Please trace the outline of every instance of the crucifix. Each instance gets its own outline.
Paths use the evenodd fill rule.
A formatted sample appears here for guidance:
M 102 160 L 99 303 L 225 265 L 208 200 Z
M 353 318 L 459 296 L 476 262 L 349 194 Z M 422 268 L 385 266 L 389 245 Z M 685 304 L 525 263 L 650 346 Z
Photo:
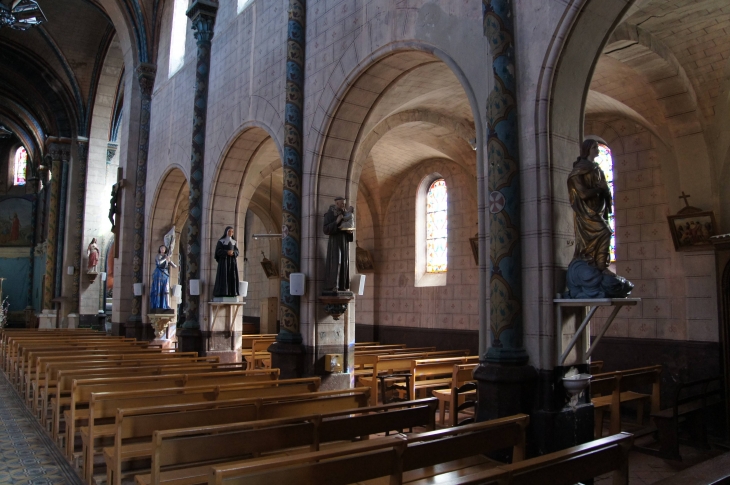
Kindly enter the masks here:
M 691 197 L 691 195 L 687 194 L 686 195 L 684 191 L 682 191 L 682 195 L 677 198 L 684 199 L 685 207 L 690 207 L 688 203 L 687 199 Z
M 114 258 L 119 258 L 120 237 L 119 239 L 121 218 L 122 213 L 121 206 L 121 192 L 124 187 L 123 170 L 122 166 L 117 168 L 117 183 L 113 185 L 111 194 L 109 214 L 108 217 L 112 225 L 112 232 L 114 235 Z

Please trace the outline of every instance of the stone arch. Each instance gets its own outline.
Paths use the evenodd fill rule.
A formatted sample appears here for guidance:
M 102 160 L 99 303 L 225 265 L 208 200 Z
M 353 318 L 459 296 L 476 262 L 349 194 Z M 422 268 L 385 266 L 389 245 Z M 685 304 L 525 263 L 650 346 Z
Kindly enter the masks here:
M 156 188 L 145 233 L 147 241 L 147 254 L 144 279 L 145 285 L 148 289 L 151 284 L 152 274 L 155 268 L 155 258 L 158 248 L 163 242 L 163 237 L 174 224 L 176 231 L 176 238 L 179 242 L 183 236 L 182 232 L 187 220 L 190 188 L 187 177 L 181 166 L 177 164 L 171 164 L 163 175 L 160 182 Z M 172 286 L 177 281 L 179 268 L 170 268 L 170 281 Z M 145 291 L 146 298 L 143 298 L 143 315 L 149 308 L 149 291 Z M 175 308 L 175 301 L 172 306 Z
M 235 228 L 235 237 L 239 242 L 243 240 L 245 219 L 247 211 L 250 207 L 273 232 L 280 232 L 280 220 L 275 222 L 272 218 L 263 216 L 264 208 L 252 202 L 257 189 L 265 179 L 282 166 L 282 149 L 269 125 L 259 122 L 248 122 L 229 142 L 221 157 L 211 184 L 207 213 L 208 217 L 207 247 L 213 247 L 225 227 L 229 225 Z M 202 271 L 207 272 L 206 281 L 214 281 L 214 255 L 212 251 Z M 239 268 L 243 267 L 243 250 L 240 255 Z M 281 204 L 278 202 L 271 207 L 281 211 Z M 278 191 L 283 189 L 279 183 Z

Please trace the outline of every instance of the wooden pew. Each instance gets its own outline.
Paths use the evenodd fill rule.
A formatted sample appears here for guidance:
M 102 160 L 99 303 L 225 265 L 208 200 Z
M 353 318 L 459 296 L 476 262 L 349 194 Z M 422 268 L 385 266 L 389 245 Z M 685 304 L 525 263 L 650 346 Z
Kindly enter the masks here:
M 117 409 L 149 406 L 151 405 L 160 406 L 170 404 L 180 404 L 254 397 L 270 397 L 318 391 L 321 380 L 317 377 L 264 382 L 256 382 L 222 386 L 210 386 L 180 387 L 163 389 L 139 391 L 91 393 L 88 410 L 77 410 L 73 404 L 68 412 L 66 431 L 66 451 L 69 459 L 74 460 L 76 430 L 77 420 L 87 414 L 88 419 L 87 443 L 94 443 L 94 429 L 96 424 L 105 424 L 105 420 L 114 419 Z M 86 463 L 93 463 L 93 449 L 90 445 L 82 456 Z
M 525 453 L 525 428 L 529 421 L 528 415 L 517 415 L 505 418 L 408 436 L 400 435 L 347 444 L 320 451 L 297 454 L 286 458 L 278 456 L 223 465 L 212 465 L 208 481 L 209 485 L 231 485 L 235 484 L 262 485 L 278 484 L 297 485 L 324 483 L 331 485 L 341 485 L 371 480 L 375 483 L 396 484 L 418 481 L 433 483 L 441 474 L 457 472 L 461 474 L 473 473 L 494 468 L 500 464 L 482 455 L 506 448 L 513 448 L 513 462 L 522 461 Z
M 375 346 L 380 345 L 380 342 L 355 342 L 355 347 Z
M 606 410 L 610 410 L 610 434 L 616 434 L 620 432 L 621 422 L 620 406 L 622 403 L 633 402 L 637 404 L 637 420 L 640 425 L 643 420 L 643 407 L 645 402 L 649 402 L 652 413 L 658 412 L 660 405 L 660 389 L 661 365 L 647 367 L 594 375 L 591 380 L 591 393 L 595 416 L 595 437 L 600 438 L 602 434 L 602 427 L 603 417 Z M 637 388 L 647 387 L 651 386 L 651 394 L 636 392 Z
M 261 426 L 260 420 L 279 419 L 347 410 L 351 413 L 367 405 L 369 388 L 362 388 L 265 398 L 255 398 L 192 404 L 160 406 L 131 409 L 118 409 L 112 431 L 114 446 L 102 448 L 107 469 L 107 483 L 120 485 L 122 479 L 126 476 L 144 472 L 138 469 L 140 462 L 146 466 L 154 453 L 153 434 L 162 431 L 194 428 L 200 432 L 176 434 L 185 442 L 175 444 L 177 450 L 170 459 L 180 458 L 192 447 L 193 453 L 215 455 L 221 449 L 201 436 L 200 440 L 192 438 L 193 435 L 229 433 L 228 429 L 224 430 L 221 426 L 236 423 L 256 421 L 255 427 Z M 136 470 L 123 470 L 124 465 L 135 463 Z M 207 467 L 203 471 L 203 483 L 207 478 Z M 235 449 L 236 443 L 231 442 L 231 449 Z M 202 427 L 213 431 L 201 431 Z M 181 461 L 179 465 L 190 463 Z
M 422 427 L 433 430 L 436 402 L 432 399 L 364 408 L 355 408 L 312 415 L 301 414 L 299 418 L 281 418 L 245 423 L 156 431 L 152 442 L 150 474 L 134 476 L 138 485 L 160 484 L 171 485 L 194 485 L 207 483 L 210 463 L 238 460 L 262 454 L 278 454 L 302 451 L 319 451 L 323 444 L 366 439 L 371 435 L 401 430 L 405 428 Z M 269 403 L 272 409 L 288 403 Z
M 50 392 L 49 403 L 51 407 L 52 433 L 54 441 L 58 441 L 61 431 L 60 425 L 64 411 L 71 406 L 73 385 L 74 380 L 97 377 L 122 377 L 140 375 L 154 376 L 184 372 L 189 373 L 227 371 L 233 366 L 233 370 L 242 370 L 241 365 L 236 363 L 226 364 L 198 364 L 191 368 L 171 361 L 160 361 L 152 363 L 147 362 L 146 366 L 137 368 L 120 365 L 127 362 L 119 363 L 119 367 L 110 367 L 95 369 L 78 369 L 62 370 L 58 372 L 55 391 Z M 108 367 L 114 363 L 105 363 Z
M 263 339 L 274 340 L 277 336 L 277 334 L 246 334 L 241 336 L 241 349 L 251 349 L 254 340 L 259 340 Z
M 461 387 L 468 383 L 476 382 L 473 376 L 474 369 L 478 366 L 478 360 L 476 363 L 464 364 L 454 364 L 452 368 L 451 389 L 439 389 L 433 391 L 433 396 L 439 400 L 439 424 L 445 425 L 445 412 L 447 403 L 450 416 L 449 422 L 450 426 L 456 426 L 458 422 L 458 412 L 459 407 L 463 402 L 462 396 L 467 396 L 474 395 L 475 391 L 460 392 Z
M 363 365 L 368 365 L 372 366 L 366 375 L 356 375 L 360 385 L 371 387 L 371 405 L 376 405 L 378 401 L 378 389 L 379 381 L 378 376 L 382 374 L 390 374 L 394 372 L 409 372 L 411 368 L 411 364 L 413 360 L 421 359 L 436 358 L 457 357 L 468 356 L 469 350 L 454 350 L 452 351 L 439 351 L 408 354 L 388 355 L 374 355 L 364 356 Z
M 411 366 L 410 395 L 414 398 L 418 397 L 419 390 L 425 398 L 427 391 L 447 387 L 451 387 L 452 377 L 455 364 L 478 364 L 479 360 L 479 356 L 468 356 L 464 357 L 451 357 L 431 359 L 417 359 L 412 361 Z
M 483 484 L 520 485 L 548 484 L 553 485 L 571 485 L 584 482 L 603 474 L 613 472 L 612 485 L 629 485 L 628 469 L 629 470 L 628 456 L 633 440 L 633 435 L 623 433 L 516 463 L 501 465 L 491 470 L 465 475 L 450 473 L 439 476 L 439 485 L 479 485 Z
M 270 354 L 267 350 L 275 341 L 275 339 L 264 338 L 266 339 L 257 339 L 252 341 L 252 345 L 250 349 L 242 350 L 242 358 L 247 364 L 247 369 L 252 370 L 257 368 L 257 364 L 261 363 L 263 368 L 270 368 L 271 360 Z
M 2 344 L 2 369 L 7 372 L 6 363 L 15 346 L 14 343 L 21 340 L 26 341 L 34 341 L 43 342 L 68 340 L 75 339 L 77 340 L 106 338 L 106 335 L 98 334 L 71 334 L 61 333 L 49 335 L 25 334 L 14 334 L 4 333 Z M 115 337 L 118 341 L 122 337 Z

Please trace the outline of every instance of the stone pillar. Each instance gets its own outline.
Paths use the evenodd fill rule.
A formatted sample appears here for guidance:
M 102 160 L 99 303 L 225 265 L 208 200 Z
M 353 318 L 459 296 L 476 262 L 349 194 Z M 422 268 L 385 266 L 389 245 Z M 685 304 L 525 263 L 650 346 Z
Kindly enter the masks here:
M 179 335 L 181 351 L 201 351 L 200 314 L 200 295 L 190 295 L 190 279 L 200 279 L 201 232 L 203 207 L 202 201 L 204 178 L 204 164 L 208 91 L 211 43 L 214 33 L 214 26 L 219 3 L 209 0 L 195 0 L 186 14 L 191 20 L 197 44 L 196 75 L 194 102 L 189 201 L 187 261 L 186 286 L 188 293 L 187 297 L 186 320 Z
M 58 251 L 58 241 L 59 237 L 58 224 L 62 171 L 62 153 L 66 148 L 56 140 L 52 140 L 48 148 L 51 161 L 51 177 L 52 175 L 48 208 L 47 251 L 45 269 L 45 277 L 43 289 L 43 307 L 44 311 L 54 311 L 54 306 L 53 299 L 55 296 L 54 288 L 55 284 L 56 262 Z
M 156 65 L 144 63 L 137 67 L 136 72 L 140 88 L 141 103 L 140 108 L 139 135 L 137 151 L 137 162 L 134 180 L 134 227 L 132 268 L 133 272 L 132 279 L 133 283 L 143 283 L 144 242 L 146 182 L 150 128 L 151 97 L 156 73 Z M 142 296 L 133 296 L 131 313 L 127 321 L 126 336 L 142 338 Z M 125 190 L 132 190 L 128 182 Z M 116 245 L 122 242 L 116 240 Z M 148 293 L 148 288 L 142 293 Z
M 527 366 L 528 356 L 523 345 L 523 325 L 520 231 L 520 161 L 518 147 L 518 132 L 513 12 L 512 0 L 483 0 L 484 32 L 488 39 L 492 55 L 493 89 L 487 100 L 487 150 L 490 223 L 490 301 L 491 305 L 489 330 L 490 346 L 475 374 L 479 387 L 479 420 L 491 419 L 521 412 L 530 412 L 533 400 L 532 386 L 537 375 L 533 367 Z
M 86 187 L 88 158 L 88 138 L 77 137 L 77 153 L 78 179 L 75 206 L 75 213 L 72 244 L 75 245 L 74 252 L 74 259 L 73 263 L 76 269 L 73 276 L 71 306 L 70 304 L 71 313 L 78 315 L 80 306 L 80 289 L 82 274 L 86 272 L 82 266 L 82 253 L 86 250 L 83 246 L 84 238 L 84 212 L 86 196 Z
M 277 342 L 268 349 L 272 354 L 272 366 L 280 368 L 283 377 L 293 377 L 301 374 L 303 363 L 302 337 L 300 331 L 300 297 L 291 295 L 289 275 L 300 271 L 301 255 L 302 177 L 303 123 L 305 40 L 305 0 L 289 0 L 287 40 L 285 130 L 283 171 L 282 238 L 280 296 L 280 331 L 277 337 Z
M 56 255 L 55 290 L 54 294 L 56 298 L 62 297 L 63 289 L 62 281 L 65 269 L 63 266 L 64 261 L 65 247 L 66 223 L 67 209 L 70 154 L 69 150 L 63 150 L 61 156 L 61 180 L 58 210 L 58 219 Z M 60 312 L 59 319 L 59 324 L 63 320 L 64 314 Z M 64 305 L 60 305 L 58 309 L 63 310 Z

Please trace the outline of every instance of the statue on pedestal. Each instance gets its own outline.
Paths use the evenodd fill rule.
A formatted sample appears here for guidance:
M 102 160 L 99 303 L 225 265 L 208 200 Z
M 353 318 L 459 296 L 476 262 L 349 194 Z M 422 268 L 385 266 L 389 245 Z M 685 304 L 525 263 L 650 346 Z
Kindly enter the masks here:
M 342 197 L 337 197 L 324 216 L 324 233 L 329 236 L 324 279 L 324 291 L 330 292 L 349 291 L 349 243 L 353 241 L 353 233 L 355 229 L 354 218 L 354 210 L 352 206 L 346 208 L 346 199 Z
M 87 271 L 89 273 L 96 273 L 99 260 L 99 250 L 96 238 L 92 238 L 92 240 L 87 248 L 87 254 L 88 258 Z
M 171 310 L 170 299 L 170 277 L 169 266 L 176 267 L 178 266 L 171 261 L 170 255 L 165 245 L 160 245 L 158 249 L 158 253 L 155 259 L 156 268 L 153 273 L 152 284 L 150 290 L 150 309 Z
M 234 231 L 232 226 L 227 226 L 222 237 L 217 242 L 215 253 L 215 258 L 218 264 L 214 289 L 213 296 L 218 298 L 225 297 L 238 297 L 239 294 L 238 287 L 239 278 L 237 266 L 237 259 L 239 252 L 236 241 L 232 238 Z
M 569 298 L 624 298 L 630 293 L 634 285 L 622 277 L 616 275 L 608 268 L 610 261 L 610 247 L 612 232 L 608 219 L 612 209 L 612 198 L 605 175 L 595 160 L 599 153 L 598 144 L 594 139 L 588 139 L 583 142 L 580 155 L 574 164 L 567 182 L 571 207 L 574 212 L 573 216 L 575 233 L 575 250 L 573 260 L 569 266 L 567 280 L 568 292 L 565 296 Z

